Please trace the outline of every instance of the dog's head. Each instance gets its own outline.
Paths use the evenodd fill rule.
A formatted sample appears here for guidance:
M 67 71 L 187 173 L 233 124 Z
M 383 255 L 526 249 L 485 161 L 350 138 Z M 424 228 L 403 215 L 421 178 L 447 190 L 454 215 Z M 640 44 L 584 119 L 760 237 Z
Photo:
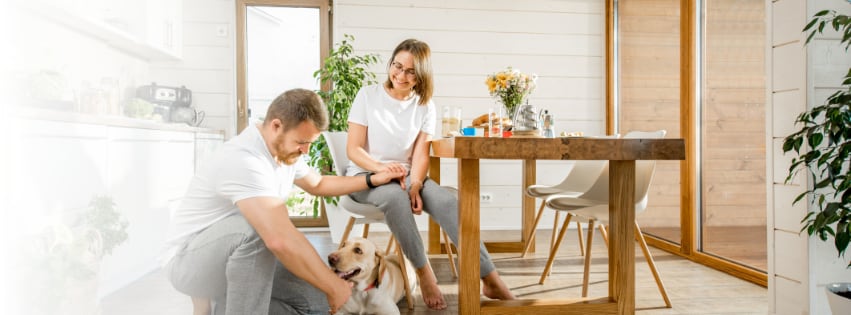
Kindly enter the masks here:
M 380 281 L 379 276 L 383 274 L 384 262 L 384 253 L 371 241 L 361 238 L 351 238 L 345 241 L 341 248 L 334 252 L 328 255 L 328 263 L 337 275 L 342 279 L 353 282 L 357 284 L 370 284 L 376 281 Z

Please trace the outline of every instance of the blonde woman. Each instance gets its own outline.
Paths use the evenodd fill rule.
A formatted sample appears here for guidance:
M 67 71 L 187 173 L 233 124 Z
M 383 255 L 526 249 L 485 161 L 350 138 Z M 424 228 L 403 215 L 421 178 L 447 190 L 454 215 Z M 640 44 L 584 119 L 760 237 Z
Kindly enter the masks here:
M 453 242 L 458 243 L 458 200 L 454 192 L 445 189 L 426 177 L 429 160 L 429 143 L 436 129 L 435 105 L 432 100 L 433 92 L 433 79 L 429 46 L 425 43 L 412 38 L 400 43 L 394 50 L 388 66 L 388 77 L 385 83 L 363 87 L 354 100 L 348 119 L 349 126 L 347 145 L 347 154 L 352 162 L 347 169 L 347 175 L 368 175 L 382 171 L 403 172 L 409 174 L 402 181 L 379 185 L 369 184 L 370 189 L 350 194 L 355 201 L 377 205 L 383 211 L 390 230 L 400 243 L 405 254 L 416 269 L 425 304 L 431 309 L 445 309 L 446 305 L 433 271 L 428 262 L 423 243 L 413 216 L 427 212 L 449 235 Z M 485 247 L 481 243 L 480 250 L 481 278 L 483 282 L 483 295 L 493 299 L 513 299 L 514 297 L 500 277 Z

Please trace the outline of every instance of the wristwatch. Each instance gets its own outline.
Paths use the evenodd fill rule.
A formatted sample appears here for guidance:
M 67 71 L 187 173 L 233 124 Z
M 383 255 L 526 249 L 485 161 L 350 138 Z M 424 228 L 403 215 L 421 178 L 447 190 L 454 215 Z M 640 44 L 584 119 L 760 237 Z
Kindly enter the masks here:
M 375 174 L 372 172 L 368 172 L 365 177 L 367 186 L 370 188 L 376 188 L 377 186 L 372 183 L 371 179 L 371 175 Z

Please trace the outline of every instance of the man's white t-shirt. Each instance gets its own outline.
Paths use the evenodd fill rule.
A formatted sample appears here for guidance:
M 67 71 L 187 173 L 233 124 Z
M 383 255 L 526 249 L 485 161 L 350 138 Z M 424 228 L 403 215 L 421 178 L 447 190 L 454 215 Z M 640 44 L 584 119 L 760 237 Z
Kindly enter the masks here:
M 225 143 L 220 151 L 203 164 L 192 179 L 187 192 L 179 207 L 172 213 L 165 250 L 160 258 L 161 263 L 167 264 L 185 242 L 189 238 L 226 217 L 239 213 L 236 201 L 254 197 L 269 197 L 286 198 L 292 189 L 294 180 L 306 176 L 310 169 L 304 160 L 300 159 L 293 165 L 280 165 L 273 158 L 259 131 L 259 126 L 250 125 L 242 133 Z
M 367 126 L 367 140 L 364 148 L 371 157 L 380 162 L 395 162 L 403 164 L 409 170 L 412 156 L 413 145 L 420 132 L 424 132 L 430 135 L 434 135 L 436 127 L 435 106 L 431 100 L 424 106 L 417 105 L 420 99 L 419 94 L 403 102 L 392 98 L 386 91 L 381 83 L 364 87 L 359 91 L 352 104 L 347 121 L 361 125 Z M 351 162 L 345 174 L 352 175 L 367 171 Z

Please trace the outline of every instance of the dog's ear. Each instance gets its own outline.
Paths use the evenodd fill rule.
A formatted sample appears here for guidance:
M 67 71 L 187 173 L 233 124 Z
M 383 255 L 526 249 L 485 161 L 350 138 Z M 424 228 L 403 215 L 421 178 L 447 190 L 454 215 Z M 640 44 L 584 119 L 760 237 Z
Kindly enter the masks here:
M 387 263 L 386 262 L 385 257 L 381 251 L 382 250 L 376 250 L 375 257 L 377 265 L 378 272 L 377 283 L 380 285 L 382 281 L 382 278 L 385 272 Z

